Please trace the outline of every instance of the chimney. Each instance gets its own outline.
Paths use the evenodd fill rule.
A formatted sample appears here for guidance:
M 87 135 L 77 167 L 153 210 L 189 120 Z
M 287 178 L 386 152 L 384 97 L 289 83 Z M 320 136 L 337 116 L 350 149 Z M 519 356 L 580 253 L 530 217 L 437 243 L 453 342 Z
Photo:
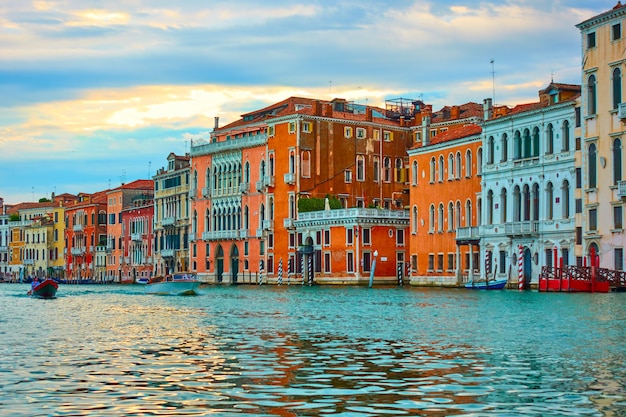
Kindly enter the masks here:
M 215 116 L 214 119 L 214 130 L 220 129 L 219 128 L 219 116 Z
M 328 103 L 324 105 L 323 114 L 323 116 L 328 117 L 332 117 L 333 113 L 332 103 Z
M 458 106 L 452 106 L 451 111 L 451 119 L 455 120 L 460 118 L 460 107 Z
M 405 125 L 405 116 L 400 116 L 400 120 L 399 120 L 401 128 L 402 127 L 406 126 Z
M 366 107 L 366 121 L 370 121 L 370 123 L 373 119 L 373 113 L 371 108 L 370 107 Z
M 314 115 L 319 116 L 323 115 L 322 114 L 322 105 L 320 101 L 318 100 L 317 99 L 314 103 Z
M 430 128 L 430 114 L 425 114 L 422 119 L 422 146 L 425 146 L 429 144 Z
M 489 120 L 492 116 L 492 99 L 490 98 L 486 98 L 488 99 L 484 99 L 483 105 L 483 109 L 484 115 L 483 120 Z

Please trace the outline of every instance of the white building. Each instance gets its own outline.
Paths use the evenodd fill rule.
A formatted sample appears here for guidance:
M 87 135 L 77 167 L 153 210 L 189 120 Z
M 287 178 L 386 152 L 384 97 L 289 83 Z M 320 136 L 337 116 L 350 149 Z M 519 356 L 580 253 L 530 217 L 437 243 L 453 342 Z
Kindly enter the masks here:
M 490 279 L 508 277 L 510 282 L 518 282 L 518 258 L 521 252 L 523 259 L 524 287 L 535 286 L 542 266 L 553 265 L 555 250 L 566 266 L 574 264 L 576 242 L 575 191 L 577 186 L 576 169 L 579 144 L 575 141 L 577 121 L 575 109 L 579 102 L 580 86 L 552 83 L 539 93 L 539 102 L 519 105 L 511 109 L 506 107 L 492 108 L 490 99 L 485 100 L 485 121 L 483 127 L 483 163 L 481 187 L 482 191 L 480 213 L 481 260 Z

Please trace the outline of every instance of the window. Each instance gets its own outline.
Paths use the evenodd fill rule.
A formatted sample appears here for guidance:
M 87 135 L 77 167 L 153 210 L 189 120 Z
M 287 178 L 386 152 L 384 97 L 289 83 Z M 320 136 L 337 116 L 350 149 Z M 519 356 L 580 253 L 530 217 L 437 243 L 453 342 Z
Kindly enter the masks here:
M 456 157 L 456 178 L 459 179 L 461 178 L 461 153 L 459 152 L 457 152 Z
M 418 165 L 417 161 L 413 161 L 412 166 L 412 185 L 415 186 L 418 184 Z
M 612 88 L 613 100 L 612 105 L 613 103 L 613 109 L 617 109 L 622 100 L 621 71 L 619 67 L 615 67 L 612 73 Z
M 618 138 L 614 140 L 612 152 L 613 156 L 613 184 L 617 185 L 617 184 L 622 178 L 622 154 L 621 139 Z
M 444 208 L 443 203 L 440 203 L 438 209 L 438 217 L 437 222 L 438 220 L 437 231 L 439 232 L 443 232 L 444 214 Z
M 353 230 L 351 227 L 347 227 L 349 228 L 346 228 L 346 245 L 348 246 L 352 246 L 353 244 Z
M 502 274 L 506 273 L 507 253 L 506 251 L 500 250 L 499 253 L 499 273 Z
M 428 271 L 433 271 L 434 269 L 434 254 L 429 254 L 428 257 Z
M 564 120 L 562 127 L 562 145 L 561 150 L 564 152 L 569 151 L 570 147 L 570 126 L 568 120 Z
M 388 131 L 384 131 L 383 134 L 384 141 L 393 141 L 393 132 Z
M 552 220 L 553 218 L 553 206 L 554 188 L 552 183 L 548 182 L 546 186 L 546 219 L 548 220 Z
M 349 273 L 353 273 L 354 271 L 354 253 L 352 252 L 347 252 L 346 254 L 346 258 L 347 266 L 346 264 L 347 272 Z
M 487 216 L 486 220 L 486 224 L 490 225 L 493 224 L 493 211 L 494 207 L 493 200 L 493 191 L 489 190 L 487 194 L 487 210 L 486 214 Z
M 330 273 L 331 271 L 331 253 L 327 252 L 324 252 L 324 273 Z
M 365 157 L 362 155 L 358 155 L 356 161 L 356 180 L 359 181 L 364 181 L 365 179 Z
M 451 152 L 448 157 L 448 180 L 450 180 L 454 179 L 454 174 L 455 170 L 454 163 L 454 156 Z
M 596 95 L 597 93 L 596 78 L 593 74 L 588 77 L 587 88 L 587 109 L 588 111 L 587 115 L 590 116 L 595 115 L 597 111 L 596 102 L 597 104 Z
M 404 235 L 405 233 L 404 229 L 397 229 L 396 232 L 396 245 L 399 246 L 404 246 L 405 242 Z
M 554 153 L 554 130 L 553 126 L 550 122 L 547 126 L 547 136 L 546 151 L 546 155 L 550 155 Z
M 368 228 L 363 228 L 362 231 L 362 241 L 363 245 L 370 245 L 371 243 L 371 230 Z
M 493 137 L 494 136 L 489 136 L 488 140 L 487 141 L 487 164 L 492 164 L 494 163 L 495 147 L 495 141 Z
M 356 128 L 356 135 L 357 139 L 365 139 L 366 135 L 366 130 L 363 128 Z
M 614 229 L 617 230 L 621 230 L 623 225 L 623 221 L 622 206 L 614 206 L 613 209 L 614 225 Z
M 582 200 L 581 198 L 577 198 L 576 200 L 575 198 L 575 211 L 578 215 L 579 214 L 583 212 L 583 207 Z
M 624 270 L 624 265 L 623 248 L 615 248 L 614 251 L 614 269 L 620 271 Z
M 302 132 L 307 133 L 313 132 L 312 131 L 312 123 L 310 122 L 303 122 L 302 125 Z
M 347 138 L 351 138 L 352 136 L 352 127 L 344 127 L 344 137 Z
M 612 41 L 617 40 L 621 38 L 621 25 L 619 22 L 618 24 L 614 24 L 612 27 Z
M 302 177 L 309 178 L 311 175 L 311 152 L 307 150 L 301 152 L 301 171 Z
M 596 36 L 595 32 L 592 32 L 587 34 L 587 49 L 594 48 L 596 45 Z
M 477 175 L 481 175 L 482 173 L 483 155 L 483 153 L 482 148 L 479 148 L 477 152 Z
M 344 173 L 344 182 L 347 183 L 351 183 L 352 181 L 352 171 L 350 170 L 345 170 Z
M 430 161 L 430 183 L 434 183 L 435 181 L 436 166 L 436 162 L 434 157 L 432 157 Z
M 576 107 L 575 110 L 575 127 L 581 127 L 581 109 L 580 107 Z
M 384 161 L 384 182 L 391 182 L 391 172 L 392 168 L 391 163 L 391 158 L 387 157 L 385 157 L 383 163 Z
M 508 158 L 508 137 L 506 133 L 505 132 L 502 136 L 501 143 L 501 162 L 506 162 Z
M 375 183 L 380 181 L 380 157 L 376 156 L 372 158 L 372 170 L 373 168 L 372 177 Z
M 413 234 L 413 235 L 417 234 L 418 226 L 418 210 L 417 206 L 413 206 L 411 218 L 411 234 Z
M 289 122 L 288 128 L 288 132 L 291 134 L 295 133 L 296 129 L 296 123 L 294 122 Z
M 444 178 L 444 159 L 442 155 L 439 157 L 438 172 L 438 180 L 439 182 L 443 182 Z
M 597 229 L 597 209 L 594 208 L 589 210 L 588 223 L 589 227 L 588 230 L 591 231 L 596 231 Z
M 443 271 L 443 267 L 444 255 L 442 254 L 438 254 L 437 259 L 437 270 L 439 271 Z
M 268 135 L 270 136 L 274 136 L 274 133 L 275 129 L 273 125 L 272 126 L 268 126 Z
M 570 214 L 570 186 L 568 181 L 564 179 L 561 190 L 562 192 L 561 198 L 562 214 L 562 218 L 565 219 L 569 218 Z
M 597 188 L 597 170 L 596 165 L 597 167 L 596 154 L 596 145 L 592 143 L 588 149 L 588 188 Z
M 472 173 L 472 154 L 471 150 L 467 150 L 466 154 L 465 163 L 465 175 L 467 178 L 471 177 Z

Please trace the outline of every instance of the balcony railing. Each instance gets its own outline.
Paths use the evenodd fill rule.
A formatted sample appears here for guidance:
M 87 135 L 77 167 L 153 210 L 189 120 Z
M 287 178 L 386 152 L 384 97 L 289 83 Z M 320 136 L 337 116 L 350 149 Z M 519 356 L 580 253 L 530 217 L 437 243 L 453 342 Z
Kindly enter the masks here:
M 283 220 L 284 228 L 287 229 L 294 229 L 295 227 L 295 220 L 291 218 L 284 218 Z
M 239 230 L 223 230 L 221 231 L 211 231 L 203 232 L 202 236 L 203 240 L 209 241 L 210 240 L 216 240 L 235 239 L 239 238 Z
M 75 256 L 80 256 L 84 255 L 86 251 L 84 247 L 75 247 L 71 248 L 71 254 Z
M 623 180 L 618 182 L 618 197 L 623 199 L 626 198 L 626 180 Z
M 240 239 L 244 239 L 248 237 L 248 229 L 240 229 L 239 232 L 239 237 Z
M 164 227 L 168 227 L 175 226 L 176 222 L 176 218 L 172 216 L 168 217 L 164 217 L 161 222 L 161 225 Z
M 174 257 L 175 255 L 175 249 L 164 249 L 160 251 L 161 257 L 165 258 L 170 257 Z
M 457 228 L 456 233 L 456 241 L 469 240 L 476 240 L 480 239 L 480 226 L 472 226 L 470 227 L 465 227 Z
M 522 222 L 517 222 L 505 223 L 505 234 L 509 236 L 528 236 L 538 234 L 539 230 L 539 221 L 524 221 Z
M 72 230 L 75 232 L 80 232 L 84 231 L 84 225 L 80 224 L 74 224 Z
M 287 173 L 285 174 L 284 175 L 284 182 L 287 184 L 291 184 L 291 185 L 295 184 L 295 174 L 293 173 Z
M 363 208 L 351 208 L 349 209 L 344 209 L 324 210 L 300 213 L 299 212 L 297 222 L 304 221 L 334 219 L 399 219 L 409 221 L 409 212 L 404 210 L 373 209 Z
M 273 220 L 263 220 L 263 224 L 262 225 L 263 229 L 268 230 L 270 230 L 273 226 Z
M 267 134 L 262 134 L 218 142 L 207 142 L 199 140 L 194 141 L 194 143 L 191 147 L 190 154 L 193 158 L 195 156 L 206 155 L 230 150 L 247 148 L 265 144 L 267 141 Z
M 24 265 L 34 265 L 35 262 L 34 259 L 24 259 L 23 262 Z
M 0 246 L 0 252 L 8 252 L 8 246 Z
M 131 240 L 134 241 L 142 241 L 143 235 L 142 233 L 131 233 Z
M 250 185 L 249 183 L 240 183 L 239 186 L 239 192 L 242 193 L 246 193 L 249 191 Z

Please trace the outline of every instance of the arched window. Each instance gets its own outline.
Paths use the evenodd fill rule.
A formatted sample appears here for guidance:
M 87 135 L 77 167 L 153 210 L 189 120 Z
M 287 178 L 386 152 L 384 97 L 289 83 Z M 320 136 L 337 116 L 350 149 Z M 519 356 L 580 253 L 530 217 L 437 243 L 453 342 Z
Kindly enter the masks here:
M 495 147 L 495 142 L 493 136 L 489 136 L 487 142 L 487 153 L 488 151 L 487 160 L 487 164 L 492 164 L 494 163 Z
M 414 186 L 418 185 L 418 163 L 417 161 L 413 161 L 412 166 L 412 185 L 414 185 Z
M 622 178 L 622 151 L 621 140 L 618 138 L 616 138 L 613 143 L 612 153 L 613 165 L 613 184 L 617 184 Z
M 529 158 L 532 154 L 532 149 L 530 131 L 529 129 L 525 129 L 524 128 L 522 141 L 523 143 L 522 158 Z
M 513 142 L 514 148 L 514 159 L 521 159 L 523 156 L 523 145 L 520 132 L 518 129 L 514 134 L 514 138 Z
M 562 218 L 564 219 L 568 219 L 570 215 L 570 188 L 568 180 L 564 180 L 562 186 L 562 199 L 561 197 L 562 203 L 561 201 L 562 207 Z
M 448 178 L 449 180 L 454 179 L 455 168 L 454 163 L 454 156 L 451 152 L 448 157 Z
M 477 175 L 482 175 L 483 154 L 483 152 L 482 148 L 479 148 L 477 152 Z
M 532 220 L 539 220 L 539 209 L 540 205 L 539 184 L 535 183 L 532 188 L 532 197 L 533 201 L 532 214 Z
M 461 171 L 462 167 L 461 160 L 461 153 L 457 151 L 456 158 L 456 178 L 459 179 L 461 178 Z
M 191 231 L 194 236 L 197 231 L 197 224 L 198 220 L 197 216 L 197 212 L 195 209 L 193 213 L 192 224 L 192 229 Z
M 289 152 L 289 173 L 295 173 L 295 153 L 293 150 Z
M 469 198 L 466 202 L 465 207 L 465 226 L 467 227 L 471 227 L 472 223 L 472 204 Z
M 247 184 L 251 183 L 250 182 L 250 165 L 248 161 L 247 160 L 245 164 L 244 181 Z
M 493 207 L 494 209 L 493 200 L 493 192 L 494 191 L 490 190 L 487 193 L 487 204 L 486 219 L 486 224 L 489 225 L 493 224 Z
M 612 81 L 613 103 L 613 109 L 617 109 L 619 104 L 622 102 L 622 96 L 621 75 L 621 71 L 619 67 L 617 67 L 613 70 L 612 77 Z
M 597 188 L 597 164 L 596 157 L 597 159 L 596 150 L 596 145 L 593 143 L 589 145 L 588 152 L 588 188 Z
M 429 209 L 429 233 L 433 233 L 434 232 L 435 218 L 435 206 L 431 204 L 430 208 Z
M 438 180 L 439 182 L 443 182 L 444 176 L 444 169 L 445 171 L 444 164 L 444 159 L 442 155 L 440 155 L 439 160 L 438 171 L 439 169 L 438 176 Z
M 391 158 L 387 157 L 386 156 L 383 160 L 384 170 L 383 174 L 384 176 L 384 182 L 391 182 L 391 172 L 392 168 L 391 163 Z
M 525 221 L 529 221 L 531 217 L 530 210 L 531 212 L 531 202 L 530 189 L 528 185 L 527 184 L 523 186 L 522 194 L 523 206 L 523 218 L 521 218 Z
M 450 201 L 448 205 L 448 216 L 447 221 L 448 225 L 447 230 L 449 231 L 453 231 L 454 229 L 454 205 L 452 201 Z
M 501 141 L 501 162 L 506 162 L 508 159 L 508 137 L 506 133 L 505 132 L 502 136 Z
M 539 129 L 540 128 L 536 127 L 533 129 L 532 142 L 532 156 L 535 157 L 539 156 L 540 142 L 540 138 Z
M 438 232 L 443 232 L 444 216 L 444 207 L 443 203 L 440 203 L 438 209 L 438 217 L 437 222 L 438 220 L 437 228 Z
M 461 227 L 461 217 L 462 213 L 461 208 L 461 202 L 459 201 L 458 200 L 456 204 L 455 217 L 455 229 L 459 230 L 458 229 Z
M 515 186 L 514 190 L 513 191 L 513 221 L 517 222 L 521 221 L 522 217 L 522 198 L 519 186 Z
M 597 110 L 597 91 L 596 78 L 593 74 L 588 77 L 587 81 L 587 107 L 588 113 L 586 114 L 590 116 L 596 114 Z
M 418 226 L 418 210 L 417 206 L 414 205 L 412 210 L 411 223 L 411 233 L 413 234 L 417 234 Z
M 507 219 L 507 192 L 506 188 L 502 188 L 500 195 L 500 208 L 499 206 L 500 214 L 500 223 L 502 224 L 506 223 Z
M 436 174 L 436 162 L 434 157 L 432 157 L 430 161 L 430 183 L 434 183 L 435 182 Z
M 356 180 L 359 181 L 365 181 L 365 156 L 363 155 L 357 155 L 356 162 Z
M 564 120 L 563 122 L 562 129 L 562 151 L 564 152 L 569 151 L 570 147 L 570 125 L 568 120 Z
M 476 222 L 476 226 L 480 226 L 482 221 L 482 199 L 479 197 L 478 196 L 476 207 L 477 205 Z
M 465 176 L 469 178 L 472 174 L 472 154 L 471 150 L 467 150 L 466 154 L 465 163 Z
M 291 219 L 295 219 L 297 210 L 296 211 L 295 196 L 292 194 L 290 194 L 289 197 L 289 218 Z
M 547 126 L 547 130 L 546 151 L 545 150 L 546 155 L 549 155 L 554 153 L 554 130 L 553 126 L 550 122 Z
M 311 175 L 311 153 L 309 150 L 305 150 L 301 152 L 301 176 L 305 178 L 309 178 Z
M 548 182 L 546 186 L 546 216 L 545 216 L 547 220 L 551 220 L 553 219 L 554 195 L 554 188 L 552 182 Z

